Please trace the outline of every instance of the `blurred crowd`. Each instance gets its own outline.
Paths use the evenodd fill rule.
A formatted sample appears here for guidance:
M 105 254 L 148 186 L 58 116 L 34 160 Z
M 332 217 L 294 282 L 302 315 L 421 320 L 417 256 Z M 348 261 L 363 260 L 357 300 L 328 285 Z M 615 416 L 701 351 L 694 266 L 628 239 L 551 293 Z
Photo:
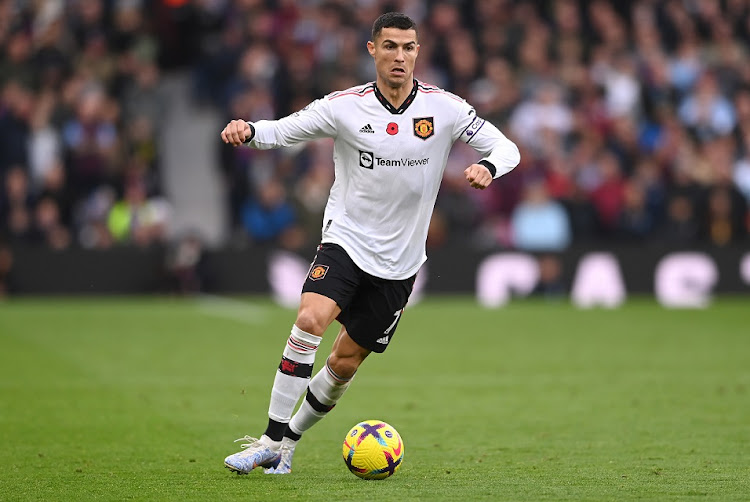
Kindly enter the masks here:
M 24 1 L 0 0 L 0 176 L 3 185 L 0 194 L 0 235 L 9 243 L 63 249 L 73 246 L 103 249 L 124 241 L 147 245 L 162 239 L 169 205 L 159 196 L 161 192 L 155 131 L 159 126 L 160 108 L 159 88 L 161 65 L 158 59 L 159 43 L 152 33 L 156 25 L 147 22 L 141 2 L 65 1 Z
M 555 1 L 219 0 L 0 0 L 0 242 L 41 245 L 56 249 L 78 246 L 97 249 L 125 243 L 145 246 L 166 241 L 172 208 L 163 195 L 157 134 L 164 115 L 163 76 L 171 71 L 190 74 L 195 102 L 221 112 L 222 118 L 271 119 L 288 115 L 329 92 L 374 80 L 373 64 L 365 48 L 374 18 L 388 10 L 404 11 L 418 22 L 421 47 L 415 77 L 463 96 L 520 147 L 522 164 L 482 192 L 468 188 L 462 171 L 479 157 L 470 147 L 458 142 L 452 151 L 430 229 L 429 246 L 440 246 L 451 240 L 470 242 L 479 249 L 512 248 L 533 251 L 560 251 L 574 243 L 651 242 L 677 246 L 722 245 L 746 241 L 750 228 L 750 67 L 747 63 L 750 38 L 750 0 L 559 0 Z M 290 149 L 263 151 L 221 146 L 221 159 L 234 242 L 271 244 L 297 250 L 319 238 L 322 213 L 333 177 L 331 140 L 322 140 Z

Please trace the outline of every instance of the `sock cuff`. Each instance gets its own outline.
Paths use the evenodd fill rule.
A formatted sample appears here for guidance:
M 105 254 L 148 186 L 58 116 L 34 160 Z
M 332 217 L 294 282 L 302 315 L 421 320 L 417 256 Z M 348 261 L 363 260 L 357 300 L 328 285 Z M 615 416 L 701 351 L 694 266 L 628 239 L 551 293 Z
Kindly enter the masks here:
M 303 354 L 311 353 L 316 351 L 321 342 L 322 338 L 302 330 L 295 325 L 293 325 L 290 336 L 288 340 L 288 345 L 291 350 Z

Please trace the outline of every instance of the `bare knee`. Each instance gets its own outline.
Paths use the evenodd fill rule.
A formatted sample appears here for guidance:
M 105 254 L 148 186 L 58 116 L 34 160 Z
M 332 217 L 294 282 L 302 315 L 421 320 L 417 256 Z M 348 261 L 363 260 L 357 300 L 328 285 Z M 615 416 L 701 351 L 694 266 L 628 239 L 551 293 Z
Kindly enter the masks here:
M 306 292 L 301 295 L 301 300 L 295 324 L 301 330 L 316 336 L 323 336 L 327 328 L 339 314 L 341 310 L 333 299 L 314 293 Z
M 300 309 L 296 318 L 295 325 L 300 329 L 308 333 L 318 336 L 323 336 L 330 322 L 325 315 L 309 308 L 307 309 Z

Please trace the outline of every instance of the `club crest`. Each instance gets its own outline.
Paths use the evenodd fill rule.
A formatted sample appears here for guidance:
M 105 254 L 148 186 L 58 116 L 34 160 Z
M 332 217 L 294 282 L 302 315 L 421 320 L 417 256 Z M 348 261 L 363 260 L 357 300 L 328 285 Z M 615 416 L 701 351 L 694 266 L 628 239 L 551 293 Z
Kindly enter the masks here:
M 311 270 L 309 274 L 309 278 L 314 281 L 324 278 L 327 272 L 329 267 L 325 265 L 315 265 Z
M 414 118 L 413 120 L 414 128 L 413 128 L 415 136 L 421 139 L 425 140 L 434 135 L 434 117 L 423 117 L 421 118 Z

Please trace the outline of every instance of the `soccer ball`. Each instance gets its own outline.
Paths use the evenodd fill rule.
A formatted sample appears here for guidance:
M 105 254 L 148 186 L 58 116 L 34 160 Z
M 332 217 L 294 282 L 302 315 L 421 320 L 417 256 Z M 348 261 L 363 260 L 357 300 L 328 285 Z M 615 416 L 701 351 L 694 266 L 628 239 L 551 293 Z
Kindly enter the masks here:
M 368 420 L 357 424 L 347 433 L 343 443 L 343 458 L 350 471 L 357 476 L 364 479 L 384 479 L 394 474 L 402 465 L 404 453 L 404 445 L 398 432 L 390 424 L 377 420 Z

